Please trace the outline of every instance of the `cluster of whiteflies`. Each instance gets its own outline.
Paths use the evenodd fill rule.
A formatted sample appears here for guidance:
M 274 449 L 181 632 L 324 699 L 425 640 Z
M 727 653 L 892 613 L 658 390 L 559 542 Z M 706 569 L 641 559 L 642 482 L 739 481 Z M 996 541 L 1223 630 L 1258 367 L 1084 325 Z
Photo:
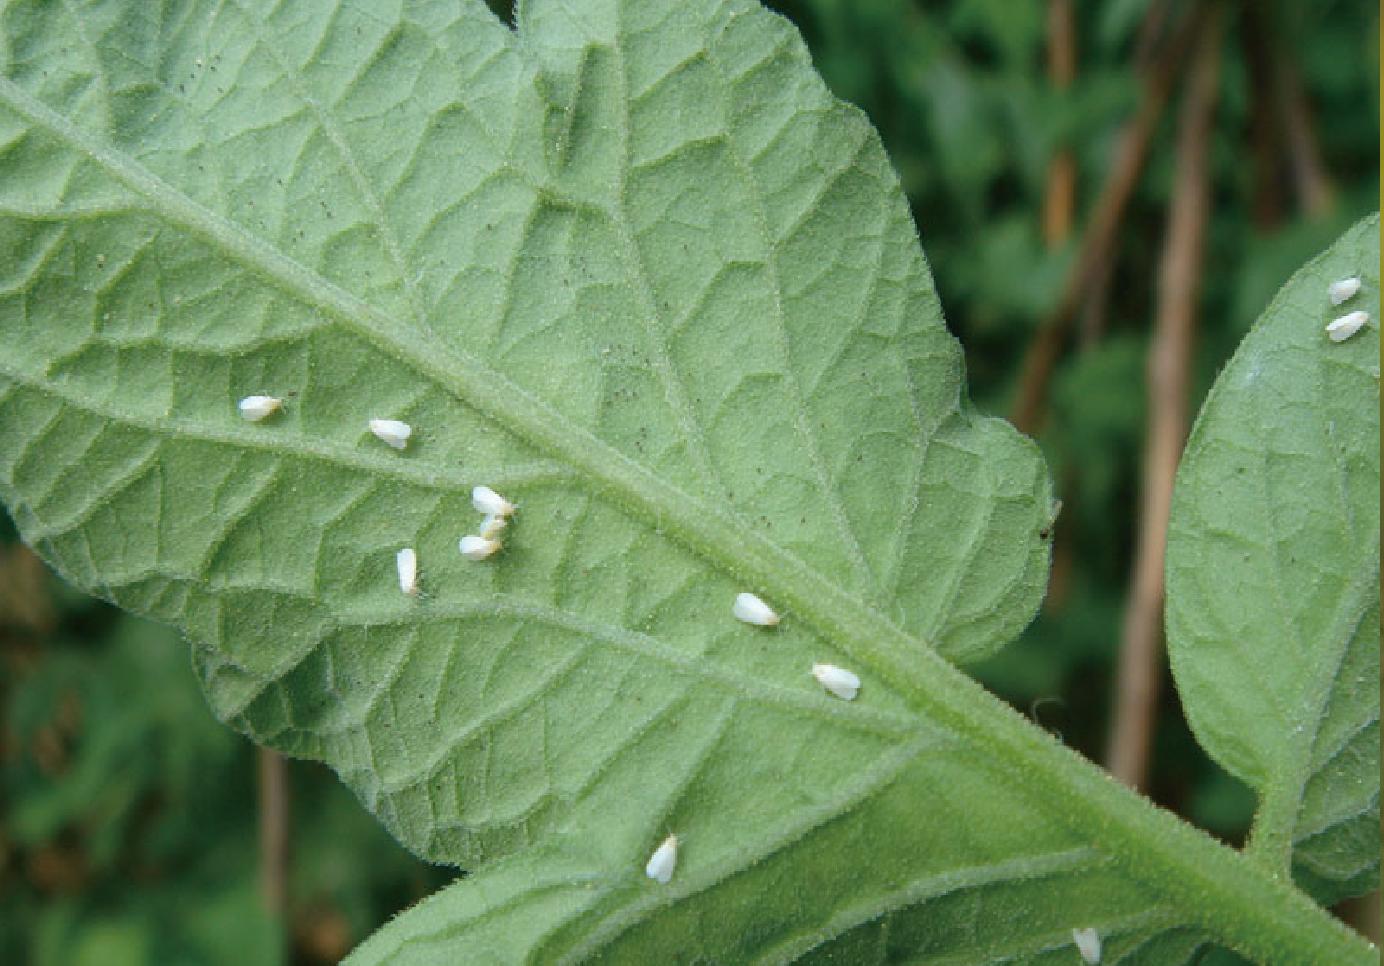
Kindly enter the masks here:
M 500 537 L 516 509 L 515 505 L 487 486 L 476 486 L 472 492 L 472 502 L 475 509 L 482 514 L 483 518 L 477 533 L 463 536 L 458 544 L 461 554 L 469 559 L 478 561 L 487 559 L 503 547 Z
M 516 509 L 514 505 L 486 485 L 473 488 L 472 501 L 476 509 L 484 515 L 478 533 L 465 535 L 459 540 L 459 551 L 470 560 L 485 560 L 503 547 L 499 537 Z M 396 419 L 374 418 L 368 421 L 367 427 L 374 436 L 393 449 L 401 451 L 407 447 L 413 431 L 409 424 Z M 268 395 L 249 395 L 238 402 L 239 414 L 248 421 L 259 423 L 283 409 L 283 399 Z M 396 566 L 400 590 L 413 597 L 418 593 L 419 562 L 415 548 L 405 547 L 396 552 Z
M 1340 316 L 1329 322 L 1324 330 L 1332 342 L 1342 342 L 1352 337 L 1370 321 L 1369 313 L 1362 310 L 1355 310 Z M 1355 297 L 1362 287 L 1362 281 L 1357 275 L 1332 282 L 1328 287 L 1328 296 L 1333 306 L 1338 306 Z
M 463 536 L 459 542 L 460 554 L 477 562 L 487 559 L 503 548 L 502 536 L 517 508 L 513 503 L 488 486 L 478 485 L 472 489 L 472 505 L 483 516 L 477 532 Z M 811 674 L 829 694 L 846 701 L 855 700 L 861 686 L 860 678 L 852 672 L 832 664 L 819 662 L 812 665 Z M 733 616 L 744 623 L 767 628 L 776 627 L 780 621 L 779 613 L 754 593 L 738 593 L 731 607 Z M 677 862 L 678 837 L 671 833 L 657 848 L 647 862 L 645 872 L 649 878 L 664 884 L 671 882 Z M 370 419 L 367 425 L 372 434 L 391 448 L 402 451 L 407 447 L 413 429 L 409 424 L 393 419 Z M 419 561 L 417 551 L 411 546 L 396 551 L 396 565 L 399 588 L 404 594 L 415 597 L 419 592 Z M 239 400 L 238 409 L 243 418 L 252 422 L 261 422 L 282 410 L 283 399 L 267 395 L 252 395 Z
M 459 540 L 459 549 L 462 555 L 472 560 L 485 560 L 501 549 L 502 544 L 498 537 L 508 523 L 508 518 L 514 514 L 516 507 L 489 487 L 481 485 L 473 488 L 472 495 L 473 506 L 484 515 L 478 534 L 467 534 Z M 416 551 L 407 546 L 395 553 L 400 590 L 412 597 L 418 593 L 418 563 Z

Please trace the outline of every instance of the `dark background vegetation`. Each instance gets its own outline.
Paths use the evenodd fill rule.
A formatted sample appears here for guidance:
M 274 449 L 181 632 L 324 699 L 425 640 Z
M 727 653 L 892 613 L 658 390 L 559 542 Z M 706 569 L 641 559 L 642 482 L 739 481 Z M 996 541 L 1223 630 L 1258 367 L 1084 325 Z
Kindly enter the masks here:
M 1084 754 L 1106 761 L 1109 729 L 1122 703 L 1115 683 L 1138 538 L 1147 430 L 1167 399 L 1148 390 L 1146 363 L 1169 299 L 1181 298 L 1196 311 L 1182 368 L 1191 412 L 1277 286 L 1358 217 L 1379 207 L 1378 6 L 1368 0 L 1247 0 L 1222 4 L 1190 0 L 785 0 L 772 4 L 799 24 L 830 87 L 872 116 L 907 190 L 951 327 L 965 345 L 973 399 L 981 410 L 1015 418 L 1045 450 L 1064 508 L 1056 526 L 1053 583 L 1045 610 L 1019 642 L 976 671 L 986 683 Z M 282 933 L 261 902 L 259 755 L 250 744 L 212 720 L 177 636 L 81 596 L 48 574 L 0 517 L 0 963 L 58 964 L 333 962 L 394 912 L 441 886 L 456 873 L 421 863 L 394 844 L 325 768 L 301 761 L 287 766 L 289 810 L 270 804 L 270 823 L 287 815 L 288 860 L 279 874 L 287 899 Z M 1254 803 L 1249 792 L 1207 760 L 1188 732 L 1161 658 L 1149 683 L 1164 685 L 1142 727 L 1152 748 L 1150 767 L 1135 777 L 1157 801 L 1234 844 L 1242 841 Z M 1204 152 L 1209 168 L 1209 199 L 1183 228 L 1205 232 L 1198 279 L 1171 295 L 1158 276 L 1169 255 L 1170 208 L 1187 173 L 1177 160 L 1188 63 L 1208 29 L 1219 57 Z M 1107 242 L 1093 235 L 1107 187 L 1122 171 L 1134 180 Z M 1120 145 L 1142 110 L 1149 136 L 1146 163 L 1130 167 Z M 1342 910 L 1363 929 L 1378 929 L 1377 901 Z M 1084 245 L 1093 265 L 1077 285 Z

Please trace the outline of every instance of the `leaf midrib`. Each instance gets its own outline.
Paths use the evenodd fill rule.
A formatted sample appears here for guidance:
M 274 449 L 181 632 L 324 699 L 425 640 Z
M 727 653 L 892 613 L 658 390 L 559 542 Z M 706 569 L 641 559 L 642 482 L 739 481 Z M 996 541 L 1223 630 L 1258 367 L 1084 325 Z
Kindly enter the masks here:
M 1288 753 L 1280 768 L 1268 769 L 1260 806 L 1246 851 L 1259 857 L 1270 866 L 1282 870 L 1290 868 L 1307 783 L 1319 768 L 1314 762 L 1314 751 L 1333 691 L 1331 686 L 1341 671 L 1357 627 L 1367 612 L 1370 600 L 1379 593 L 1378 534 L 1375 538 L 1374 567 L 1356 577 L 1345 592 L 1326 638 L 1337 643 L 1337 648 L 1307 693 L 1312 700 L 1312 715 L 1300 725 L 1301 731 L 1290 732 L 1285 743 Z

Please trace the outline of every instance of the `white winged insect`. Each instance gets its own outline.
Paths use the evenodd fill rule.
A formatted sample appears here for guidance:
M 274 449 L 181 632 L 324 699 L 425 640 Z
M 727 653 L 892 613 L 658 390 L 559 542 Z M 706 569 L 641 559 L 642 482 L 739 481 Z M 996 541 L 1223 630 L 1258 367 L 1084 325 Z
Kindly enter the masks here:
M 1095 966 L 1101 962 L 1102 954 L 1101 938 L 1097 930 L 1093 928 L 1074 928 L 1072 932 L 1072 938 L 1084 963 L 1090 966 Z
M 860 678 L 852 672 L 834 665 L 825 663 L 814 663 L 812 667 L 812 675 L 824 689 L 837 697 L 847 701 L 854 700 L 858 693 L 861 685 Z
M 678 837 L 674 834 L 669 834 L 655 850 L 648 860 L 645 869 L 645 875 L 663 885 L 670 882 L 675 870 L 678 856 Z
M 504 516 L 490 514 L 483 519 L 478 534 L 485 539 L 497 540 L 508 524 L 508 519 Z
M 474 487 L 472 493 L 472 502 L 476 510 L 488 516 L 502 518 L 512 516 L 516 509 L 515 505 L 488 486 L 480 485 Z
M 731 611 L 735 617 L 743 622 L 760 626 L 774 626 L 778 624 L 780 619 L 778 614 L 765 602 L 757 596 L 751 593 L 739 593 L 736 597 Z
M 416 596 L 419 590 L 418 579 L 418 564 L 416 551 L 412 548 L 403 548 L 396 552 L 396 563 L 399 586 L 403 593 L 410 596 Z
M 396 450 L 404 450 L 413 431 L 409 424 L 397 420 L 387 419 L 371 419 L 368 425 L 372 434 Z
M 1328 294 L 1332 305 L 1339 305 L 1348 300 L 1358 293 L 1361 287 L 1361 279 L 1357 276 L 1351 276 L 1331 283 L 1328 288 Z
M 282 406 L 282 400 L 276 397 L 265 395 L 251 395 L 239 400 L 238 409 L 243 419 L 252 422 L 258 422 L 280 410 Z
M 466 535 L 459 540 L 459 549 L 461 554 L 471 560 L 482 561 L 488 558 L 501 549 L 502 545 L 499 541 L 476 535 Z
M 1327 325 L 1325 331 L 1332 342 L 1342 342 L 1352 337 L 1369 322 L 1369 314 L 1361 310 L 1357 310 L 1337 318 Z

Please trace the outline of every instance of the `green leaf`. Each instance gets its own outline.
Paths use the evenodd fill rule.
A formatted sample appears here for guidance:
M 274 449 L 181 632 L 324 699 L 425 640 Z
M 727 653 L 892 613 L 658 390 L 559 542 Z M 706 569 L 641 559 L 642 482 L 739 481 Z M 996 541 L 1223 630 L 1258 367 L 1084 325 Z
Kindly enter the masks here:
M 916 959 L 955 964 L 1008 961 L 1068 964 L 1077 961 L 1070 932 L 1076 923 L 1099 923 L 1108 962 L 1187 963 L 1206 940 L 1200 930 L 1186 928 L 1109 857 L 1077 844 L 1051 817 L 1028 805 L 1006 778 L 977 769 L 962 748 L 935 747 L 878 775 L 867 774 L 848 800 L 804 814 L 763 815 L 753 804 L 739 820 L 730 802 L 720 827 L 704 827 L 696 818 L 736 792 L 696 786 L 684 799 L 693 830 L 682 840 L 681 859 L 689 868 L 663 890 L 610 873 L 613 861 L 590 836 L 564 835 L 454 884 L 397 918 L 360 947 L 349 960 L 353 966 L 387 963 L 403 966 L 453 962 L 461 949 L 477 962 L 563 962 L 644 963 L 666 961 L 671 950 L 695 951 L 702 962 L 820 962 L 879 963 Z M 619 808 L 620 790 L 614 788 L 591 805 L 596 816 Z M 729 857 L 723 847 L 731 841 L 761 841 L 747 854 Z
M 491 928 L 516 911 L 524 928 L 492 940 L 536 956 L 634 955 L 697 935 L 731 955 L 791 956 L 867 942 L 874 923 L 889 920 L 899 950 L 929 947 L 973 961 L 983 949 L 1070 959 L 1070 928 L 1096 926 L 1118 947 L 1218 937 L 1249 953 L 1288 948 L 1322 961 L 1363 962 L 1368 950 L 1299 894 L 1111 781 L 983 691 L 950 663 L 992 653 L 1030 620 L 1045 578 L 1053 500 L 1035 447 L 963 402 L 959 348 L 946 332 L 905 201 L 870 125 L 826 92 L 793 28 L 750 2 L 532 2 L 513 33 L 478 3 L 206 3 L 165 8 L 141 2 L 0 8 L 0 334 L 0 491 L 26 538 L 75 583 L 185 630 L 216 713 L 263 743 L 329 762 L 402 842 L 435 861 L 488 868 L 426 908 L 461 909 Z M 460 557 L 455 541 L 480 523 L 468 494 L 489 484 L 521 504 L 501 554 L 480 563 Z M 852 703 L 826 696 L 807 673 L 814 660 L 855 668 L 865 685 Z M 686 842 L 674 882 L 659 888 L 641 874 L 648 852 L 671 830 Z M 749 589 L 784 613 L 774 630 L 737 624 L 729 604 Z M 417 430 L 405 451 L 389 449 L 365 430 L 373 417 L 404 418 Z M 235 401 L 260 392 L 284 397 L 284 411 L 259 424 L 239 420 Z M 423 594 L 400 593 L 393 558 L 404 545 L 418 549 Z M 446 946 L 464 940 L 468 919 L 434 921 Z
M 910 217 L 876 137 L 860 114 L 829 97 L 788 24 L 747 6 L 593 7 L 582 21 L 557 4 L 528 10 L 523 44 L 478 4 L 449 19 L 426 5 L 381 22 L 370 5 L 331 12 L 213 5 L 159 50 L 139 5 L 114 6 L 104 19 L 9 9 L 5 241 L 13 257 L 5 302 L 4 488 L 25 536 L 75 582 L 188 631 L 216 712 L 263 742 L 330 762 L 407 845 L 436 860 L 468 865 L 534 840 L 643 743 L 677 729 L 666 767 L 695 770 L 702 757 L 792 762 L 782 732 L 863 767 L 915 733 L 903 695 L 835 630 L 860 609 L 957 659 L 990 653 L 1030 619 L 1045 581 L 1051 497 L 1037 451 L 1006 426 L 962 408 L 958 345 L 944 330 Z M 492 484 L 522 505 L 503 554 L 481 565 L 460 557 L 455 543 L 480 522 L 469 501 L 473 484 Z M 854 706 L 828 700 L 807 673 L 814 660 L 862 666 L 868 698 Z M 729 603 L 740 590 L 758 591 L 788 615 L 770 634 L 733 621 Z M 252 392 L 285 397 L 286 412 L 253 426 L 236 418 L 235 401 Z M 393 555 L 403 545 L 419 549 L 424 598 L 399 593 Z M 398 454 L 365 431 L 375 416 L 406 419 L 418 433 Z
M 1291 857 L 1296 876 L 1326 901 L 1375 888 L 1379 869 L 1379 222 L 1377 214 L 1360 222 L 1289 280 L 1221 374 L 1195 426 L 1177 477 L 1168 538 L 1168 645 L 1182 702 L 1200 743 L 1225 767 L 1261 795 L 1251 850 L 1285 872 Z M 1345 343 L 1333 343 L 1323 331 L 1329 320 L 1355 309 L 1369 312 L 1373 322 Z M 1328 284 L 1351 275 L 1364 280 L 1360 293 L 1339 307 L 1329 303 Z

